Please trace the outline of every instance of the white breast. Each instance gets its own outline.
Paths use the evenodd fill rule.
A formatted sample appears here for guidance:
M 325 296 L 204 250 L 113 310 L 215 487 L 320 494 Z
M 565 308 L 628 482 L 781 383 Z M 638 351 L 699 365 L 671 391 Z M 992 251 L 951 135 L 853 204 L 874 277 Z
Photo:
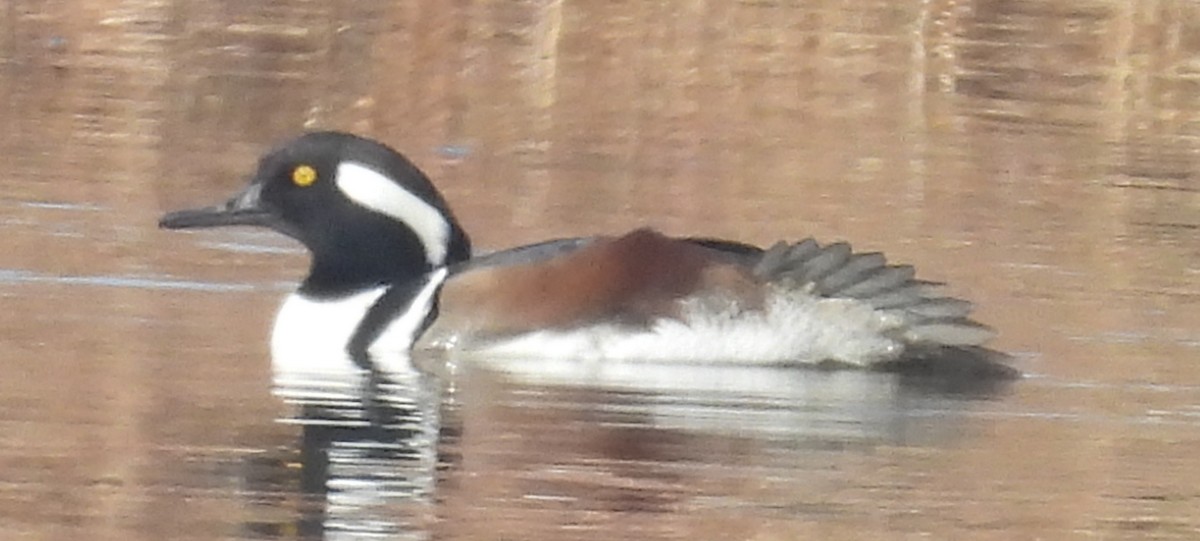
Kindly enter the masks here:
M 385 291 L 386 287 L 379 287 L 348 296 L 332 299 L 315 299 L 296 293 L 289 295 L 279 309 L 272 332 L 271 347 L 272 364 L 277 381 L 280 377 L 314 375 L 354 374 L 358 371 L 347 351 L 347 345 L 361 319 Z
M 294 292 L 284 301 L 276 317 L 271 340 L 272 362 L 277 386 L 289 380 L 343 376 L 357 377 L 362 371 L 348 354 L 348 345 L 366 314 L 387 290 L 387 285 L 332 299 L 316 299 Z M 407 374 L 413 372 L 409 354 L 416 335 L 423 322 L 440 284 L 445 279 L 446 269 L 440 269 L 424 277 L 426 281 L 406 309 L 389 322 L 368 349 L 375 368 L 388 374 Z

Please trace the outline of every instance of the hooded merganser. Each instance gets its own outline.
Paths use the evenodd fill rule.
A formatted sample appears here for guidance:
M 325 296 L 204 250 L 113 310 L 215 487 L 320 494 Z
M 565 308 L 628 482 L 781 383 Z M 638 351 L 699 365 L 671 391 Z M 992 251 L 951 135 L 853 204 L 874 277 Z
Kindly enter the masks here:
M 621 236 L 560 239 L 473 257 L 468 237 L 428 178 L 404 156 L 379 142 L 341 132 L 313 132 L 287 142 L 264 155 L 249 186 L 222 205 L 165 214 L 159 227 L 175 229 L 241 225 L 265 226 L 299 240 L 313 255 L 307 277 L 282 305 L 274 326 L 270 348 L 276 372 L 323 372 L 355 367 L 409 372 L 411 351 L 437 350 L 499 358 L 578 358 L 766 364 L 841 364 L 868 367 L 919 366 L 935 358 L 939 367 L 989 367 L 988 374 L 1013 375 L 998 353 L 981 347 L 993 331 L 969 319 L 970 302 L 936 294 L 936 283 L 915 279 L 912 266 L 888 264 L 881 253 L 855 253 L 844 241 L 822 245 L 811 239 L 761 248 L 736 242 L 699 238 L 673 238 L 645 228 Z

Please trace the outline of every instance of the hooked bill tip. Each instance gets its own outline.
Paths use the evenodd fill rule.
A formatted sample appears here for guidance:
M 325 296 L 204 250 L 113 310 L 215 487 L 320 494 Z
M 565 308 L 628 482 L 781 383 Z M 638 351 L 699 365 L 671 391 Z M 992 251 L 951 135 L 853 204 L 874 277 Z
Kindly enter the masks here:
M 205 215 L 200 209 L 189 209 L 187 210 L 173 211 L 165 214 L 158 220 L 158 227 L 162 229 L 181 229 L 191 227 L 196 227 Z

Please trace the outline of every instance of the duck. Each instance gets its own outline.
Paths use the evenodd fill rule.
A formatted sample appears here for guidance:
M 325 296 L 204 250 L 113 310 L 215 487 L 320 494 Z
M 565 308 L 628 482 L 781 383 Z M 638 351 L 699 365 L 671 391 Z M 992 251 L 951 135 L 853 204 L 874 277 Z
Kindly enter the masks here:
M 994 377 L 1014 377 L 1007 355 L 985 347 L 995 330 L 970 318 L 973 303 L 940 293 L 942 284 L 917 278 L 913 266 L 890 263 L 882 253 L 854 251 L 846 241 L 820 243 L 812 238 L 766 246 L 701 236 L 671 236 L 643 226 L 623 234 L 560 238 L 479 254 L 443 196 L 412 161 L 382 142 L 346 132 L 314 130 L 288 140 L 265 152 L 246 186 L 221 204 L 165 213 L 158 222 L 161 229 L 184 230 L 231 226 L 265 227 L 299 241 L 311 256 L 307 275 L 281 303 L 271 332 L 270 351 L 275 373 L 317 373 L 353 369 L 394 373 L 414 371 L 414 356 L 485 358 L 494 364 L 533 358 L 551 363 L 671 363 L 839 367 L 878 370 L 950 371 Z

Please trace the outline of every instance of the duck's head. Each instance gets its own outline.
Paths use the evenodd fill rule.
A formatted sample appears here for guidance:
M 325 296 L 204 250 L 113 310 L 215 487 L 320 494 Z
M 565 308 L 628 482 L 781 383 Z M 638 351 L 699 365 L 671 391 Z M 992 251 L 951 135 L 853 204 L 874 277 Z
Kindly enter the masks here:
M 264 155 L 247 187 L 226 202 L 216 206 L 172 212 L 161 217 L 160 227 L 171 229 L 199 228 L 238 225 L 262 226 L 277 230 L 302 242 L 312 254 L 312 267 L 301 289 L 311 294 L 342 294 L 378 284 L 406 280 L 434 269 L 469 259 L 470 242 L 439 193 L 425 175 L 400 153 L 378 142 L 340 132 L 312 132 L 285 143 Z

